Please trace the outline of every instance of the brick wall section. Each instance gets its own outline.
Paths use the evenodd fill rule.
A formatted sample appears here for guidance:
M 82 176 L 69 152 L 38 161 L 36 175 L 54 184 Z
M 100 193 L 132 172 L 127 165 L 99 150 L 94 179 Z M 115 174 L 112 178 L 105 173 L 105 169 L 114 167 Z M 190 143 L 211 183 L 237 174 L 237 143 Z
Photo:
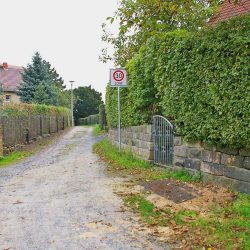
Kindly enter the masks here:
M 141 126 L 135 126 L 127 128 L 123 128 L 121 131 L 121 136 L 122 148 L 127 149 L 132 151 L 132 153 L 147 161 L 153 161 L 154 156 L 154 152 L 152 130 L 152 126 L 150 125 L 143 125 Z M 118 134 L 117 129 L 110 129 L 109 132 L 108 136 L 109 140 L 113 145 L 117 145 L 118 147 Z
M 221 6 L 218 13 L 214 17 L 213 16 L 209 22 L 209 25 L 214 26 L 219 22 L 224 21 L 236 16 L 243 15 L 250 13 L 250 0 L 241 0 L 236 4 L 233 3 L 233 0 L 225 0 Z
M 241 150 L 226 148 L 217 147 L 205 145 L 198 142 L 196 143 L 190 143 L 186 142 L 180 137 L 176 137 L 174 141 L 174 167 L 179 167 L 184 168 L 192 172 L 196 172 L 201 173 L 202 178 L 205 183 L 211 183 L 225 186 L 241 192 L 244 192 L 250 194 L 250 150 Z

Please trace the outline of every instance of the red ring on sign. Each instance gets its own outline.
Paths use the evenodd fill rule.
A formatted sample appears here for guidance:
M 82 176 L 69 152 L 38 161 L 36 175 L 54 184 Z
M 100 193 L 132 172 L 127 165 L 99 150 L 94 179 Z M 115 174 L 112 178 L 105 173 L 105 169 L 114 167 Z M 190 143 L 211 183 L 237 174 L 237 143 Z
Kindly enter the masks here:
M 113 73 L 113 77 L 115 81 L 119 81 L 118 82 L 123 80 L 124 78 L 124 74 L 121 70 L 117 70 Z M 121 79 L 117 79 L 115 76 L 116 73 L 121 73 L 122 74 L 122 78 Z

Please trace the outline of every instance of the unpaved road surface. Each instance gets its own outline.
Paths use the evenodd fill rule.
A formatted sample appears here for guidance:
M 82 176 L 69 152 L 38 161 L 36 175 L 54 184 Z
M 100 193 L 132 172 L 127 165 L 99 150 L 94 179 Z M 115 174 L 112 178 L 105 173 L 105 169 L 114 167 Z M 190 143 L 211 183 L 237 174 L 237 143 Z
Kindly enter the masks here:
M 121 211 L 122 200 L 113 193 L 113 187 L 118 184 L 121 180 L 109 177 L 105 174 L 105 164 L 100 162 L 96 155 L 92 153 L 92 145 L 98 139 L 92 138 L 91 128 L 75 127 L 46 149 L 15 165 L 0 170 L 0 250 L 20 249 L 24 250 L 35 249 L 65 249 L 69 250 L 90 249 L 167 249 L 167 246 L 158 246 L 149 234 L 141 230 L 139 222 L 129 211 Z

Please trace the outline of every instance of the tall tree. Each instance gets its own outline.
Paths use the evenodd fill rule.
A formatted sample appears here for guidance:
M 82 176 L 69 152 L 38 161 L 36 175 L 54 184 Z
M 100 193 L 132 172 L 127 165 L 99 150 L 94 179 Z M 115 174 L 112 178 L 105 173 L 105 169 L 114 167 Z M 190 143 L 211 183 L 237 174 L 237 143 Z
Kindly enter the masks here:
M 55 85 L 60 88 L 64 89 L 66 88 L 64 84 L 64 80 L 60 76 L 55 69 L 55 68 L 52 67 L 50 63 L 44 60 L 44 63 L 47 64 L 48 70 L 49 70 L 49 74 L 50 74 Z
M 99 105 L 103 103 L 102 98 L 102 94 L 89 86 L 85 86 L 87 87 L 80 87 L 76 89 L 74 89 L 74 94 L 76 98 L 76 102 L 74 106 L 74 117 L 76 121 L 77 123 L 79 119 L 79 118 L 83 118 L 93 114 L 97 114 L 99 111 Z
M 20 96 L 21 101 L 29 103 L 35 102 L 38 103 L 44 103 L 52 105 L 59 105 L 58 98 L 59 90 L 56 88 L 59 88 L 62 92 L 64 87 L 62 78 L 58 74 L 55 69 L 51 67 L 50 63 L 42 59 L 42 58 L 37 51 L 32 58 L 32 63 L 27 66 L 22 74 L 23 81 L 20 86 L 18 91 L 18 95 Z M 42 93 L 44 93 L 45 100 L 42 100 Z
M 107 48 L 103 49 L 100 59 L 104 62 L 111 59 L 114 59 L 116 65 L 124 66 L 138 51 L 141 46 L 146 42 L 148 38 L 159 33 L 172 31 L 176 29 L 181 29 L 194 30 L 204 26 L 207 20 L 218 6 L 221 0 L 139 0 L 120 0 L 118 8 L 113 17 L 108 17 L 107 20 L 111 25 L 115 22 L 119 22 L 119 32 L 117 36 L 115 36 L 107 32 L 107 24 L 103 24 L 103 33 L 102 40 L 113 46 L 115 50 L 114 55 L 109 55 Z
M 33 102 L 40 104 L 46 104 L 46 105 L 50 104 L 50 99 L 45 87 L 45 84 L 41 84 L 43 83 L 39 84 L 36 88 L 36 90 L 34 94 Z

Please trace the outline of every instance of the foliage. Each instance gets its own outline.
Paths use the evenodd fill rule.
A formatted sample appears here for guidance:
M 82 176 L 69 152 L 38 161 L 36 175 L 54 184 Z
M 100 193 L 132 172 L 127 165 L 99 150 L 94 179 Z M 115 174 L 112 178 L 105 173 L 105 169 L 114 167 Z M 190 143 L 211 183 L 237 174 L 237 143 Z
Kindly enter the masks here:
M 78 121 L 78 125 L 94 125 L 99 124 L 99 119 L 100 121 L 99 114 L 95 114 L 84 118 L 80 118 Z
M 105 134 L 106 131 L 102 129 L 100 124 L 96 124 L 95 126 L 94 124 L 93 130 L 93 134 L 95 137 Z
M 99 107 L 99 122 L 101 130 L 105 130 L 106 128 L 107 123 L 106 122 L 106 118 L 105 105 L 103 104 L 102 103 Z
M 94 114 L 97 114 L 99 111 L 99 106 L 103 103 L 102 100 L 102 94 L 89 86 L 84 86 L 86 87 L 79 87 L 76 89 L 74 89 L 74 94 L 76 98 L 76 102 L 74 106 L 74 117 L 77 123 L 80 118 L 84 118 Z
M 50 104 L 50 99 L 45 87 L 46 85 L 44 83 L 40 83 L 36 88 L 35 92 L 34 93 L 33 101 L 34 103 L 45 104 L 47 105 Z
M 208 143 L 236 147 L 250 147 L 250 90 L 248 65 L 249 61 L 249 40 L 250 16 L 246 15 L 222 23 L 215 28 L 210 28 L 196 32 L 178 31 L 170 32 L 152 37 L 133 59 L 127 65 L 129 76 L 129 89 L 121 91 L 122 107 L 122 126 L 138 125 L 149 122 L 152 114 L 162 114 L 175 122 L 178 132 L 188 140 L 200 140 Z M 117 98 L 117 91 L 107 87 L 106 108 L 108 125 L 113 127 L 117 126 L 117 113 L 115 109 Z
M 135 1 L 127 0 L 119 0 L 119 6 L 113 17 L 108 17 L 107 20 L 111 25 L 114 23 L 119 23 L 119 32 L 117 36 L 114 36 L 107 31 L 107 24 L 103 24 L 103 33 L 102 40 L 114 46 L 115 52 L 113 56 L 108 55 L 107 48 L 103 48 L 101 60 L 105 62 L 114 56 L 114 58 L 116 65 L 124 66 L 138 51 L 139 49 L 150 37 L 160 33 L 178 29 L 196 30 L 204 25 L 209 17 L 210 17 L 221 1 L 219 0 L 202 0 L 198 1 L 194 0 L 189 1 L 181 0 L 139 0 Z
M 18 116 L 40 115 L 51 114 L 65 115 L 69 115 L 70 114 L 70 110 L 64 107 L 56 106 L 51 106 L 40 104 L 28 104 L 22 103 L 24 104 L 13 104 L 5 105 L 0 107 L 0 115 L 3 116 L 13 117 Z
M 51 105 L 60 105 L 64 104 L 61 99 L 62 95 L 61 94 L 65 88 L 64 83 L 62 79 L 59 75 L 54 68 L 51 67 L 50 63 L 42 59 L 42 58 L 38 52 L 36 52 L 32 59 L 32 63 L 27 66 L 24 70 L 22 74 L 23 81 L 19 89 L 18 94 L 20 97 L 21 101 L 28 103 L 35 103 Z

